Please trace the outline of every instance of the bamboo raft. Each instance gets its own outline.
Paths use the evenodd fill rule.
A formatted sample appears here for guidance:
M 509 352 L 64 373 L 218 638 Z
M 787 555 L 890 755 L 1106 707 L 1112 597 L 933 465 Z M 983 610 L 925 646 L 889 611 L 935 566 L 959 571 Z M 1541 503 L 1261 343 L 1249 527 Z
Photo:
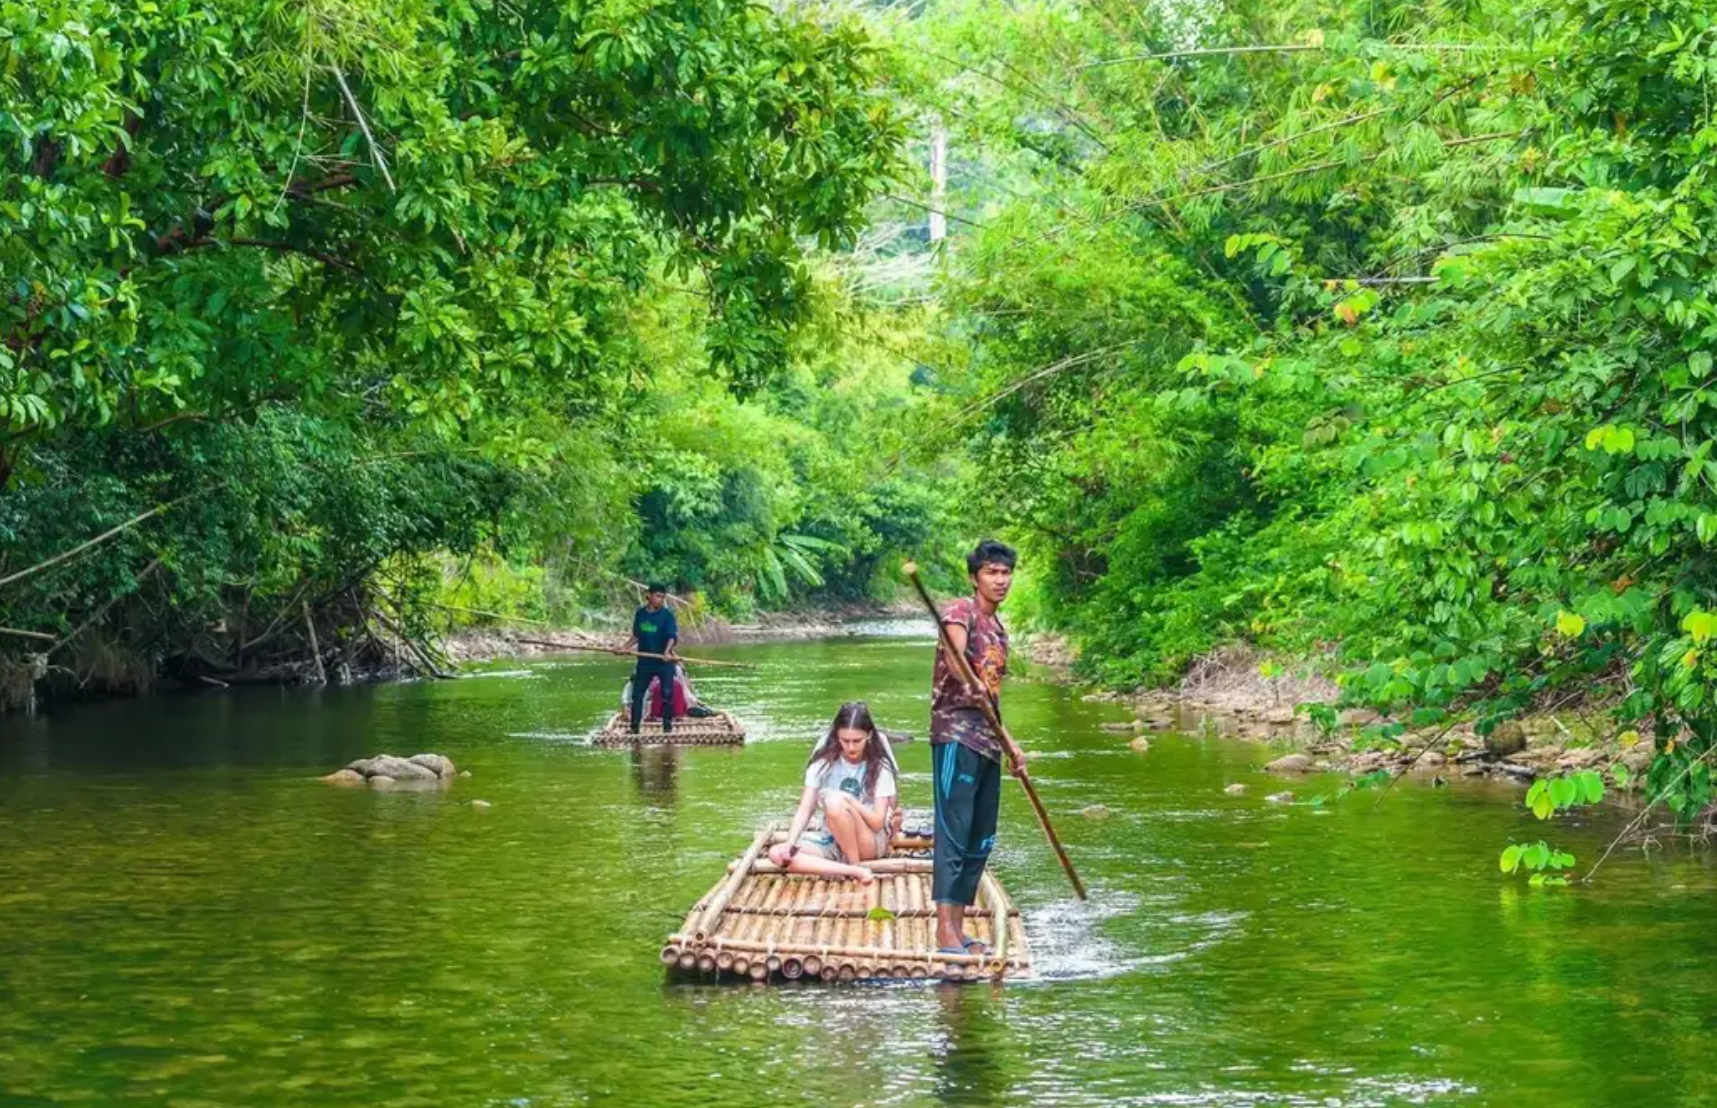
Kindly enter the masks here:
M 693 908 L 660 950 L 660 959 L 671 972 L 758 981 L 968 980 L 1030 973 L 1030 957 L 1020 914 L 992 873 L 984 873 L 976 905 L 967 909 L 967 933 L 989 945 L 989 954 L 944 954 L 937 951 L 928 837 L 896 837 L 889 857 L 864 863 L 877 877 L 872 884 L 786 873 L 765 859 L 768 847 L 785 839 L 781 824 L 763 829 L 725 875 Z
M 745 742 L 745 728 L 731 713 L 719 712 L 712 717 L 676 717 L 672 732 L 663 733 L 660 720 L 647 720 L 642 723 L 639 734 L 631 734 L 628 712 L 616 712 L 595 736 L 594 743 L 599 746 L 622 747 L 642 745 L 739 745 Z

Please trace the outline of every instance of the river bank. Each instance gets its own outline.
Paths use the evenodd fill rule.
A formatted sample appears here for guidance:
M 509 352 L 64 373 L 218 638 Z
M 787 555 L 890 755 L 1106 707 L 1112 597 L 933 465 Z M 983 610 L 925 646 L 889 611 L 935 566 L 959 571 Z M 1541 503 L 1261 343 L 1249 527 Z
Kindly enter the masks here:
M 505 616 L 443 607 L 448 615 L 491 617 L 441 632 L 410 634 L 398 620 L 372 609 L 367 619 L 323 620 L 278 621 L 245 647 L 252 651 L 269 639 L 280 648 L 264 658 L 222 646 L 228 627 L 218 627 L 192 648 L 169 652 L 143 651 L 104 631 L 84 636 L 64 658 L 7 666 L 0 659 L 0 716 L 88 702 L 137 699 L 239 687 L 347 686 L 454 677 L 459 666 L 513 657 L 528 658 L 593 644 L 618 645 L 627 633 L 620 623 L 555 628 L 535 620 L 517 619 L 509 627 Z M 751 623 L 733 623 L 712 614 L 683 620 L 683 647 L 842 638 L 874 632 L 878 621 L 906 620 L 919 612 L 908 604 L 855 603 L 762 613 Z
M 714 615 L 683 623 L 680 644 L 684 647 L 844 638 L 870 633 L 878 620 L 905 620 L 918 612 L 909 605 L 850 604 L 760 614 L 754 622 L 732 623 Z M 493 626 L 460 628 L 447 634 L 440 645 L 449 658 L 458 663 L 477 663 L 512 657 L 535 657 L 590 645 L 616 646 L 627 637 L 624 627 L 544 628 L 526 631 Z
M 1357 777 L 1382 771 L 1423 773 L 1449 778 L 1488 778 L 1523 782 L 1571 770 L 1598 769 L 1613 787 L 1635 788 L 1653 759 L 1653 745 L 1630 732 L 1618 737 L 1590 723 L 1592 713 L 1584 707 L 1539 713 L 1499 726 L 1491 736 L 1479 736 L 1471 721 L 1406 733 L 1391 741 L 1381 741 L 1367 731 L 1382 718 L 1366 709 L 1334 710 L 1341 691 L 1317 659 L 1279 660 L 1244 646 L 1228 646 L 1196 660 L 1177 685 L 1166 689 L 1104 690 L 1085 692 L 1084 700 L 1128 706 L 1136 717 L 1130 724 L 1106 725 L 1112 731 L 1207 734 L 1268 745 L 1283 752 L 1265 768 L 1286 775 L 1341 771 Z M 1064 636 L 1038 633 L 1025 639 L 1027 656 L 1057 680 L 1076 685 L 1072 668 L 1078 654 Z M 1309 710 L 1315 705 L 1332 709 L 1334 725 L 1318 726 Z

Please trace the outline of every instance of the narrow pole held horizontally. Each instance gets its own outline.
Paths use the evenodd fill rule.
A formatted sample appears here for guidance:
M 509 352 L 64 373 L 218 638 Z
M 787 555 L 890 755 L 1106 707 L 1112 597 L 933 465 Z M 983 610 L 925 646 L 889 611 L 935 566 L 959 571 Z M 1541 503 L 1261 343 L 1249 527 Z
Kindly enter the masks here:
M 601 652 L 616 655 L 675 662 L 749 669 L 757 669 L 756 665 L 747 663 L 636 651 L 598 645 L 575 644 L 515 636 L 512 640 L 521 643 L 571 651 Z
M 972 692 L 983 694 L 978 697 L 978 707 L 991 727 L 1009 743 L 1005 750 L 1017 745 L 1001 720 L 987 689 L 979 683 L 962 652 L 955 649 L 944 625 L 939 607 L 919 577 L 915 563 L 907 562 L 903 567 L 903 573 L 912 584 L 929 611 L 936 624 L 940 646 L 947 654 L 962 680 Z M 1048 815 L 1029 776 L 1016 772 L 1016 777 L 1023 787 L 1046 837 L 1080 900 L 1087 899 L 1086 889 L 1052 826 Z

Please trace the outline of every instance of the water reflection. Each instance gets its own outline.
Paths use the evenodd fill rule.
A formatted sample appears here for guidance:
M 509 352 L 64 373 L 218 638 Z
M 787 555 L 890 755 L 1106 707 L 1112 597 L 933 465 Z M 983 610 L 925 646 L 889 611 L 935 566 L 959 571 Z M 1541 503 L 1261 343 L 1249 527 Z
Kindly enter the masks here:
M 629 757 L 633 784 L 639 798 L 658 808 L 670 808 L 674 806 L 682 753 L 681 748 L 673 746 L 636 746 L 631 749 Z
M 943 983 L 933 986 L 940 1034 L 931 1049 L 935 1076 L 934 1095 L 939 1102 L 951 1105 L 996 1105 L 1007 1099 L 1009 1081 L 997 1048 L 1007 1040 L 993 1015 L 1000 1000 L 1000 985 Z

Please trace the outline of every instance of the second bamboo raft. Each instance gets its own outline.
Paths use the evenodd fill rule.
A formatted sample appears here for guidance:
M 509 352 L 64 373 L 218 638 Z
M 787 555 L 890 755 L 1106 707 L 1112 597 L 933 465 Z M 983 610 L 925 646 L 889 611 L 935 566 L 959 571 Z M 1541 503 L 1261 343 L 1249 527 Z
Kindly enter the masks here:
M 975 905 L 967 909 L 966 933 L 990 946 L 988 955 L 939 954 L 936 941 L 927 838 L 896 839 L 895 850 L 919 852 L 920 857 L 895 855 L 866 864 L 877 877 L 868 887 L 854 881 L 785 873 L 765 859 L 768 846 L 783 839 L 779 826 L 761 831 L 745 853 L 696 905 L 660 950 L 662 963 L 676 972 L 759 981 L 967 980 L 1028 974 L 1032 966 L 1022 921 L 997 878 L 986 872 Z
M 616 712 L 595 736 L 593 741 L 600 746 L 672 745 L 739 745 L 745 742 L 745 728 L 731 713 L 721 712 L 705 717 L 677 717 L 670 733 L 663 732 L 660 720 L 643 721 L 638 734 L 631 733 L 628 712 Z

